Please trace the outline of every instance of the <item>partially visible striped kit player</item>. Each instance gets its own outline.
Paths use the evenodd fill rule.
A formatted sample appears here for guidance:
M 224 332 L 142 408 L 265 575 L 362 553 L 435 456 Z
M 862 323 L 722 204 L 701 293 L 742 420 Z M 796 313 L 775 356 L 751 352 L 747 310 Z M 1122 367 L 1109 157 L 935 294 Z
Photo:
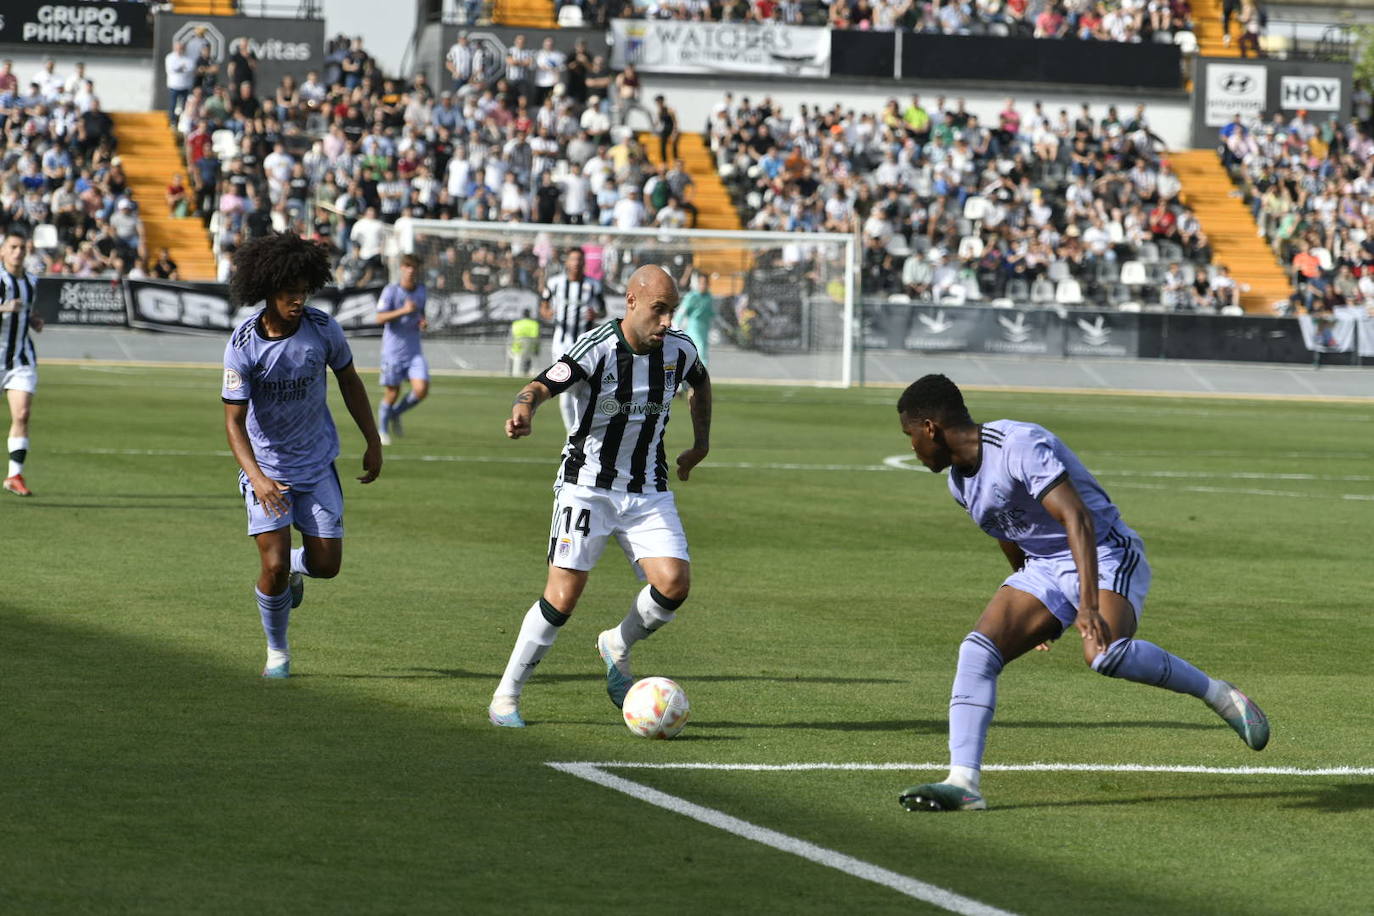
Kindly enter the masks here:
M 30 333 L 42 331 L 44 321 L 33 313 L 38 278 L 24 270 L 23 263 L 27 246 L 27 237 L 15 231 L 8 231 L 0 240 L 0 358 L 0 386 L 4 390 L 11 417 L 7 446 L 9 462 L 3 485 L 4 490 L 19 496 L 31 496 L 22 474 L 29 446 L 28 424 L 32 399 L 38 383 L 36 351 Z
M 500 726 L 523 727 L 519 703 L 524 684 L 570 616 L 601 553 L 612 537 L 622 546 L 640 578 L 648 580 L 619 626 L 601 632 L 597 641 L 612 702 L 619 707 L 633 680 L 629 660 L 631 647 L 672 620 L 686 598 L 690 583 L 690 557 L 673 494 L 669 491 L 664 436 L 677 388 L 688 384 L 695 443 L 676 457 L 677 476 L 684 481 L 709 450 L 711 399 L 709 376 L 690 338 L 670 327 L 679 300 L 675 282 L 662 268 L 651 266 L 637 269 L 627 288 L 625 318 L 592 329 L 518 394 L 505 430 L 510 439 L 529 435 L 533 413 L 544 400 L 561 395 L 570 408 L 570 432 L 555 481 L 555 500 L 548 546 L 548 576 L 542 597 L 527 611 L 517 641 L 488 711 L 491 722 Z
M 603 287 L 600 281 L 585 276 L 585 253 L 579 248 L 572 248 L 564 259 L 565 273 L 553 276 L 547 282 L 541 294 L 540 317 L 553 324 L 552 357 L 557 359 L 569 350 L 580 337 L 606 316 Z M 567 431 L 570 435 L 575 427 L 571 404 L 560 402 L 560 411 Z

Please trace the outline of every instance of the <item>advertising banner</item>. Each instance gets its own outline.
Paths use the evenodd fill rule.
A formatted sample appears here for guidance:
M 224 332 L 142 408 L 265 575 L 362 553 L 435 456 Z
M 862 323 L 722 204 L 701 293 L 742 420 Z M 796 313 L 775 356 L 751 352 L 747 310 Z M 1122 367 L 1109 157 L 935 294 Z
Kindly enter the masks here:
M 1306 314 L 1297 316 L 1304 344 L 1310 351 L 1326 353 L 1349 352 L 1356 350 L 1356 339 L 1361 319 L 1366 318 L 1362 310 L 1349 307 L 1334 308 L 1330 317 L 1316 317 Z
M 237 308 L 230 302 L 226 285 L 214 283 L 177 283 L 165 281 L 128 279 L 124 281 L 128 325 L 135 328 L 205 334 L 217 336 L 226 334 L 256 311 L 258 307 Z M 341 290 L 331 287 L 318 292 L 307 304 L 333 316 L 350 335 L 363 336 L 381 334 L 381 329 L 374 322 L 376 303 L 381 291 L 380 287 Z
M 153 45 L 153 30 L 148 6 L 142 3 L 114 2 L 107 0 L 85 0 L 69 3 L 45 3 L 34 0 L 6 0 L 0 7 L 0 44 L 21 44 L 34 47 L 77 47 L 95 49 L 146 49 Z
M 1205 66 L 1205 107 L 1204 120 L 1207 127 L 1220 127 L 1231 121 L 1237 113 L 1246 119 L 1264 115 L 1267 105 L 1267 68 L 1263 65 L 1252 65 L 1233 63 L 1208 62 Z
M 274 19 L 242 17 L 184 15 L 163 13 L 156 17 L 153 67 L 155 75 L 153 106 L 160 108 L 166 105 L 166 80 L 163 62 L 176 41 L 189 41 L 193 36 L 208 43 L 213 57 L 223 68 L 240 39 L 246 38 L 257 60 L 255 90 L 259 98 L 271 96 L 284 76 L 291 75 L 300 83 L 310 69 L 323 72 L 325 35 L 323 20 Z
M 825 77 L 830 75 L 830 30 L 825 28 L 757 24 L 696 22 L 677 20 L 617 20 L 612 21 L 613 49 L 612 66 L 618 70 L 631 63 L 645 73 L 741 73 L 784 76 Z
M 1071 312 L 1065 320 L 1068 326 L 1064 343 L 1065 354 L 1071 356 L 1104 357 L 1135 357 L 1138 351 L 1139 323 L 1133 314 L 1110 311 L 1100 312 Z
M 952 305 L 925 304 L 904 307 L 912 311 L 914 317 L 905 336 L 907 350 L 1061 356 L 1065 355 L 1065 331 L 1055 312 L 1027 309 L 994 309 Z M 1106 326 L 1105 321 L 1097 327 L 1095 340 L 1105 334 L 1108 341 L 1114 331 Z
M 34 307 L 35 313 L 47 323 L 67 325 L 106 326 L 127 327 L 127 315 L 123 290 L 120 281 L 108 279 L 87 279 L 52 277 L 41 277 L 37 284 Z

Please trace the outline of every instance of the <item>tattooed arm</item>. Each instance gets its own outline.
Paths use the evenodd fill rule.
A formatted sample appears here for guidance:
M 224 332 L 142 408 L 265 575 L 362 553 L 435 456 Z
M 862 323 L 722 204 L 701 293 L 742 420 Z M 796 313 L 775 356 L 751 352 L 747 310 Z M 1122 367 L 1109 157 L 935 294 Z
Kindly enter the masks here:
M 689 403 L 694 431 L 694 443 L 692 447 L 682 452 L 677 459 L 678 478 L 684 481 L 688 480 L 691 470 L 707 456 L 710 446 L 710 431 L 712 412 L 712 392 L 709 376 L 703 368 L 699 380 L 692 386 Z
M 532 381 L 523 388 L 516 397 L 512 406 L 511 415 L 505 422 L 505 432 L 508 438 L 517 439 L 530 434 L 532 417 L 536 408 L 552 396 L 550 391 L 542 382 Z

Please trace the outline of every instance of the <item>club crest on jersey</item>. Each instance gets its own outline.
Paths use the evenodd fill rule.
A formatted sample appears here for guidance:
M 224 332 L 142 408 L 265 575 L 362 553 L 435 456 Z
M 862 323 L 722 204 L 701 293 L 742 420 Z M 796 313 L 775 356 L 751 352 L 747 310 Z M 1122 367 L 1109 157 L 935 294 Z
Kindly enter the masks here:
M 235 390 L 244 386 L 241 377 L 237 371 L 231 368 L 226 368 L 224 372 L 224 379 L 223 383 L 226 390 Z
M 571 544 L 571 539 L 564 537 L 566 538 L 560 538 L 557 553 L 559 558 L 566 558 L 570 552 Z
M 664 386 L 665 392 L 671 392 L 675 390 L 677 378 L 677 368 L 675 365 L 670 367 L 665 367 L 664 372 Z

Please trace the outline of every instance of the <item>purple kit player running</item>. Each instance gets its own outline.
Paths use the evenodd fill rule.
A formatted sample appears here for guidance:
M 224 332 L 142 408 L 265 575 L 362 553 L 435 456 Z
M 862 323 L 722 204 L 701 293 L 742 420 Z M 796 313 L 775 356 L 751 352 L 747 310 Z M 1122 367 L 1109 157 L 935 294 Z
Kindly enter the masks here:
M 1007 420 L 976 424 L 970 417 L 959 389 L 944 375 L 927 375 L 909 386 L 897 402 L 901 426 L 920 462 L 935 473 L 949 468 L 949 487 L 956 501 L 988 535 L 997 538 L 1014 571 L 1005 581 L 961 645 L 950 704 L 949 741 L 952 769 L 944 782 L 909 787 L 899 798 L 905 808 L 916 811 L 985 810 L 979 780 L 986 735 L 994 713 L 997 677 L 1007 663 L 1076 625 L 1082 636 L 1085 662 L 1099 673 L 1198 697 L 1226 721 L 1252 749 L 1261 750 L 1269 740 L 1269 723 L 1260 708 L 1231 684 L 1214 679 L 1182 659 L 1144 640 L 1133 639 L 1152 577 L 1140 537 L 1124 523 L 1105 491 L 1069 448 L 1041 426 Z
M 228 442 L 241 468 L 239 483 L 248 513 L 248 534 L 256 539 L 262 565 L 255 592 L 268 645 L 264 678 L 288 678 L 291 664 L 286 632 L 291 609 L 302 603 L 303 577 L 334 578 L 341 565 L 343 496 L 333 462 L 339 452 L 339 439 L 328 408 L 326 366 L 334 371 L 344 402 L 367 443 L 360 482 L 371 483 L 381 471 L 381 448 L 365 387 L 355 369 L 350 348 L 338 323 L 322 311 L 304 306 L 308 296 L 327 282 L 330 274 L 325 250 L 290 234 L 274 234 L 248 242 L 236 252 L 229 292 L 240 305 L 263 303 L 263 308 L 235 329 L 225 349 L 223 391 Z M 303 547 L 291 550 L 291 525 L 301 530 Z
M 426 288 L 418 283 L 417 276 L 421 263 L 417 256 L 409 254 L 402 257 L 400 263 L 400 282 L 386 286 L 378 300 L 376 321 L 383 326 L 380 381 L 385 390 L 379 408 L 378 417 L 382 443 L 390 446 L 392 437 L 403 435 L 400 417 L 406 411 L 416 406 L 428 396 L 429 375 L 427 362 L 421 350 L 421 335 L 428 327 L 425 316 Z M 408 379 L 411 389 L 404 399 L 397 403 L 402 382 Z

